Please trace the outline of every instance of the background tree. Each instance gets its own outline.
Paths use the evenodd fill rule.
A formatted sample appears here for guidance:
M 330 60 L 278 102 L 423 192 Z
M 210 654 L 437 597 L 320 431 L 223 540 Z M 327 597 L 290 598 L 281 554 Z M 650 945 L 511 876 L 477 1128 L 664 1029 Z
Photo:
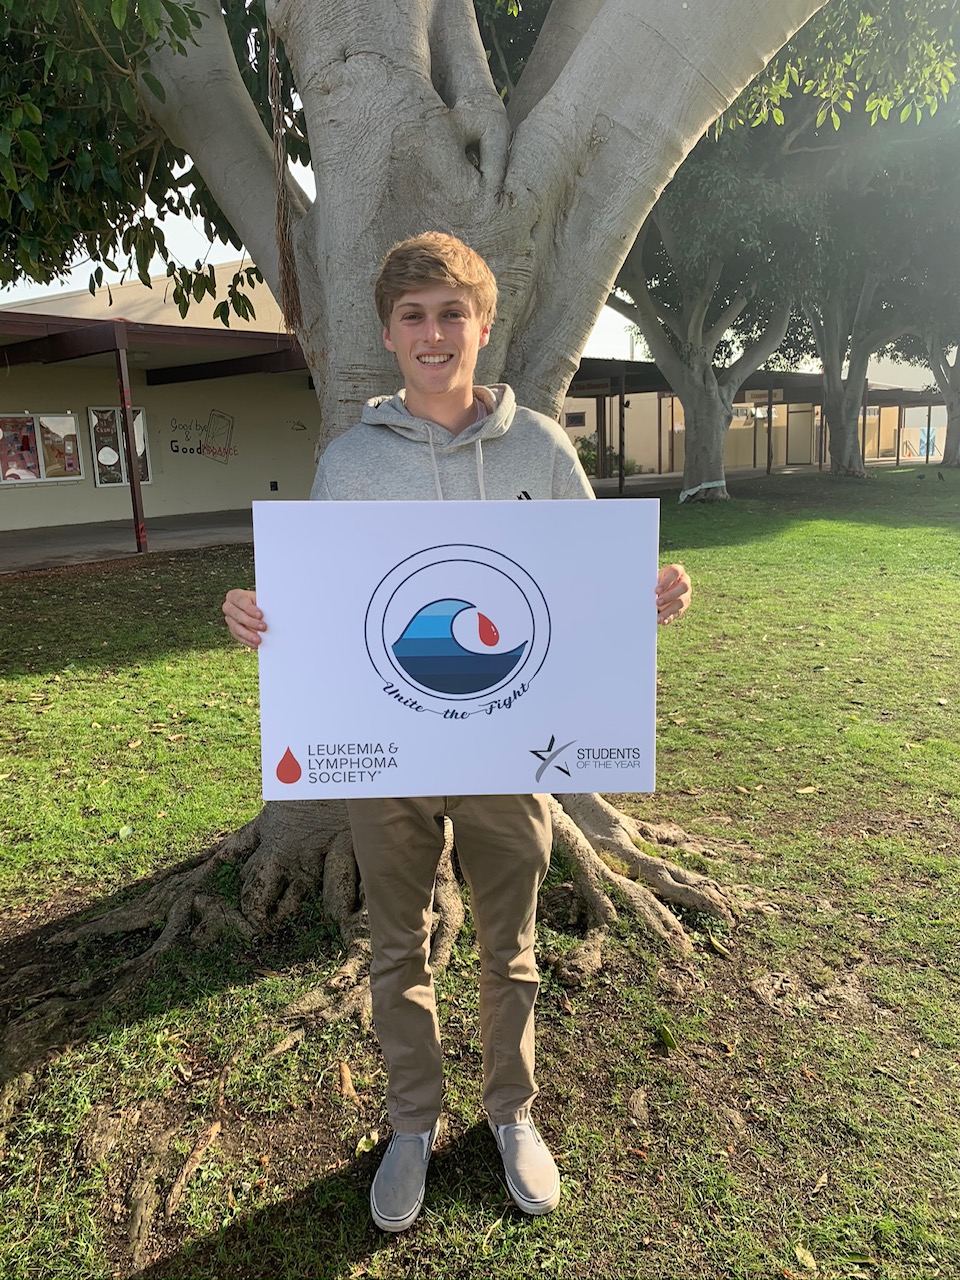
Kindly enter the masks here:
M 461 234 L 489 260 L 502 287 L 499 313 L 479 371 L 482 379 L 511 381 L 521 402 L 556 416 L 581 350 L 630 246 L 661 189 L 700 136 L 819 4 L 819 0 L 691 0 L 681 7 L 647 0 L 554 0 L 517 89 L 505 106 L 490 71 L 474 8 L 464 0 L 421 0 L 401 7 L 385 0 L 317 4 L 315 0 L 271 0 L 265 14 L 285 52 L 288 81 L 273 97 L 277 124 L 296 155 L 308 150 L 317 193 L 309 200 L 275 155 L 262 90 L 271 69 L 264 63 L 263 14 L 238 0 L 149 1 L 160 35 L 142 26 L 148 1 L 98 0 L 92 43 L 63 20 L 68 0 L 47 0 L 39 17 L 52 28 L 55 50 L 78 38 L 87 54 L 119 37 L 127 61 L 110 56 L 104 83 L 124 84 L 130 112 L 146 103 L 152 123 L 144 127 L 176 188 L 191 182 L 211 227 L 245 245 L 294 326 L 317 387 L 323 429 L 319 448 L 357 419 L 364 400 L 394 383 L 396 374 L 371 306 L 372 284 L 387 246 L 427 227 Z M 350 984 L 362 973 L 366 947 L 348 826 L 342 804 L 272 804 L 200 865 L 171 877 L 134 904 L 82 930 L 116 932 L 166 924 L 148 955 L 190 930 L 207 940 L 226 924 L 246 935 L 292 916 L 305 896 L 321 893 L 350 947 L 343 979 Z M 567 967 L 573 977 L 597 965 L 603 931 L 616 914 L 608 886 L 678 951 L 690 945 L 665 900 L 729 916 L 731 908 L 716 885 L 659 857 L 660 848 L 684 841 L 683 833 L 630 822 L 597 797 L 565 797 L 554 805 L 555 836 L 568 847 L 590 919 L 587 937 Z M 462 915 L 447 862 L 438 887 L 442 921 L 433 948 L 441 960 Z M 241 864 L 240 911 L 230 909 L 210 893 L 211 877 L 224 861 Z M 612 869 L 596 850 L 617 858 L 626 875 Z
M 823 225 L 800 275 L 809 344 L 805 353 L 818 355 L 824 370 L 824 413 L 828 427 L 832 474 L 865 475 L 857 423 L 871 357 L 910 331 L 932 326 L 940 291 L 936 283 L 938 271 L 947 270 L 956 253 L 948 225 L 958 193 L 956 173 L 957 124 L 939 116 L 925 128 L 894 123 L 869 131 L 857 152 L 844 162 L 825 201 Z M 795 354 L 804 354 L 802 329 L 792 336 Z
M 952 468 L 960 465 L 960 318 L 960 130 L 955 129 L 937 149 L 937 171 L 927 177 L 932 185 L 922 225 L 917 229 L 918 253 L 914 273 L 902 282 L 901 304 L 908 317 L 909 330 L 883 354 L 912 365 L 930 367 L 947 409 L 947 429 L 940 465 Z
M 939 0 L 897 5 L 834 1 L 820 11 L 747 89 L 687 160 L 659 199 L 620 274 L 611 305 L 634 322 L 684 408 L 685 454 L 682 499 L 715 500 L 727 497 L 722 456 L 734 398 L 744 380 L 772 356 L 784 338 L 801 272 L 802 246 L 807 245 L 807 274 L 813 272 L 823 247 L 818 225 L 822 201 L 844 181 L 845 164 L 858 162 L 867 122 L 884 126 L 892 114 L 912 123 L 933 114 L 954 83 L 958 15 Z M 827 353 L 827 393 L 837 422 L 851 422 L 846 383 L 838 376 L 836 328 L 843 325 L 846 304 L 834 298 L 816 327 Z M 888 329 L 865 333 L 865 341 L 883 341 Z M 852 388 L 854 429 L 860 393 Z M 827 271 L 819 279 L 840 285 Z
M 680 501 L 725 499 L 724 447 L 735 398 L 744 381 L 778 350 L 789 323 L 794 296 L 796 247 L 815 236 L 818 196 L 791 186 L 777 170 L 779 139 L 776 127 L 723 132 L 718 139 L 705 138 L 683 165 L 650 214 L 618 277 L 609 305 L 636 324 L 660 369 L 684 406 L 684 481 Z

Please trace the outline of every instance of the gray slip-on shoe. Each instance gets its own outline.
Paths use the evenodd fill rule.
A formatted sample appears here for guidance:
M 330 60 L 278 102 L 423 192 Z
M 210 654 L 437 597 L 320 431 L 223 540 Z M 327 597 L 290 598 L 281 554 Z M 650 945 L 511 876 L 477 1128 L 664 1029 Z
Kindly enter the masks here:
M 370 1207 L 374 1222 L 383 1231 L 398 1232 L 409 1228 L 418 1217 L 423 1204 L 426 1174 L 439 1126 L 438 1120 L 430 1131 L 413 1134 L 393 1134 L 373 1181 L 370 1193 Z
M 500 1151 L 510 1195 L 520 1210 L 531 1215 L 540 1215 L 552 1212 L 560 1199 L 560 1179 L 558 1169 L 550 1152 L 532 1121 L 528 1120 L 521 1123 L 498 1125 L 488 1120 Z

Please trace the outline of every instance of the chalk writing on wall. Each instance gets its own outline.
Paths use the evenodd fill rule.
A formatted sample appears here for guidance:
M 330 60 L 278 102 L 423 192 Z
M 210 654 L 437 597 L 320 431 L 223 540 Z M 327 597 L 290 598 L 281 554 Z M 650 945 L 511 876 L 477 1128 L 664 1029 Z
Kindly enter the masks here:
M 229 462 L 230 458 L 238 456 L 239 450 L 232 443 L 235 419 L 230 415 L 212 408 L 205 423 L 195 418 L 188 421 L 171 418 L 171 428 L 174 434 L 169 446 L 172 453 L 206 459 L 225 465 Z

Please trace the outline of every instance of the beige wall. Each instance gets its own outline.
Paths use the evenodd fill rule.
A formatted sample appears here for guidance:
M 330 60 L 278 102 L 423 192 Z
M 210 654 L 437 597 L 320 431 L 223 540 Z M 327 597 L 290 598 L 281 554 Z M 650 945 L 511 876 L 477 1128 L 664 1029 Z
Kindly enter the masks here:
M 144 514 L 151 516 L 244 508 L 254 499 L 302 499 L 308 496 L 314 470 L 313 451 L 319 432 L 318 405 L 305 373 L 248 376 L 148 387 L 143 372 L 132 367 L 131 386 L 133 405 L 145 409 L 152 482 L 143 486 Z M 132 507 L 127 484 L 98 488 L 95 482 L 87 408 L 118 405 L 117 384 L 112 369 L 71 364 L 9 369 L 0 381 L 0 413 L 75 413 L 79 419 L 79 438 L 83 479 L 37 482 L 24 480 L 0 482 L 0 529 L 8 530 L 129 518 Z M 211 411 L 219 415 L 224 460 L 183 450 L 202 446 Z M 270 481 L 277 481 L 277 492 L 270 492 Z

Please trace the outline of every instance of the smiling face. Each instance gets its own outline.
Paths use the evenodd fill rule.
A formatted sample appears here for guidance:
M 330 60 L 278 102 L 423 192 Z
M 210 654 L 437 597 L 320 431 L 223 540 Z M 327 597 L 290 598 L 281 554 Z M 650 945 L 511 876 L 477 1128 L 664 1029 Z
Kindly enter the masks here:
M 473 392 L 475 370 L 479 351 L 489 341 L 490 325 L 482 322 L 476 302 L 469 291 L 439 283 L 404 293 L 393 305 L 388 324 L 383 331 L 384 346 L 395 354 L 404 381 L 406 406 L 412 415 L 438 423 L 455 434 L 474 421 Z

